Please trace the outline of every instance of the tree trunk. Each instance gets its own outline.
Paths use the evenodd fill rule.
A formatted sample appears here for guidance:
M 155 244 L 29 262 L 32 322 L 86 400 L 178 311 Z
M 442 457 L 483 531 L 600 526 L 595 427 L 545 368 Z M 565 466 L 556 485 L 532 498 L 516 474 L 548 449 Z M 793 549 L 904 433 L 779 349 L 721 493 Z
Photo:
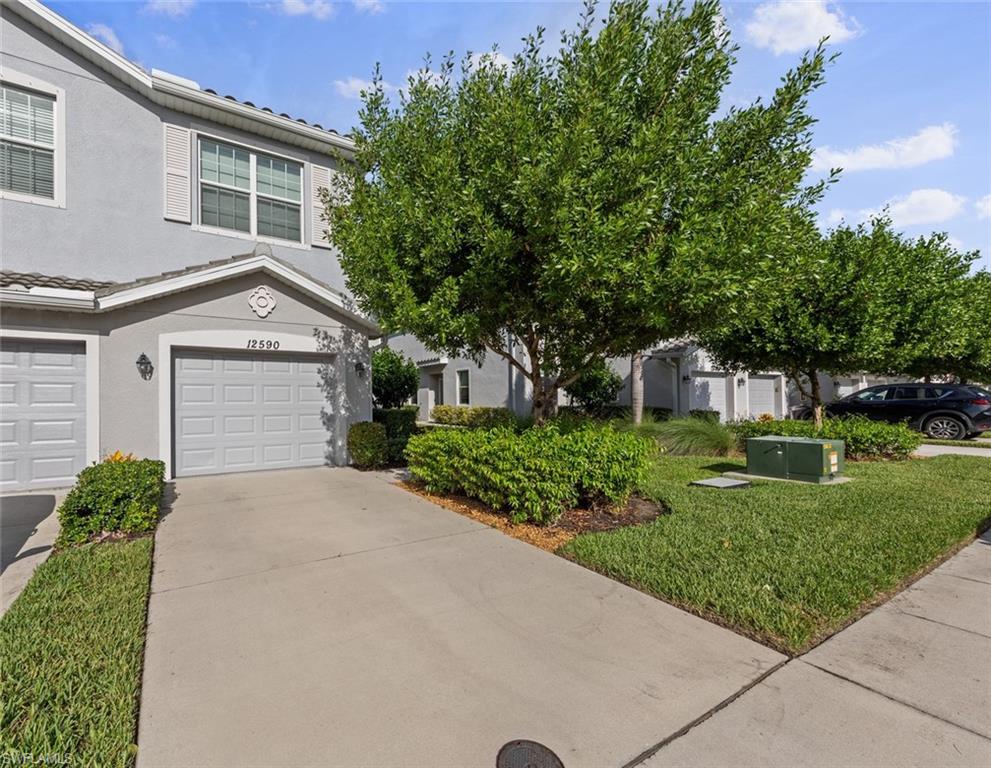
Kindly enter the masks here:
M 557 401 L 558 387 L 540 377 L 536 377 L 533 381 L 533 396 L 532 413 L 535 423 L 539 425 L 545 423 L 547 419 L 551 418 L 557 414 Z
M 643 374 L 643 353 L 638 351 L 631 356 L 631 404 L 633 425 L 639 426 L 642 422 L 644 403 Z
M 812 409 L 814 425 L 817 430 L 822 428 L 823 422 L 823 406 L 819 379 L 817 370 L 812 370 L 807 373 L 810 384 Z

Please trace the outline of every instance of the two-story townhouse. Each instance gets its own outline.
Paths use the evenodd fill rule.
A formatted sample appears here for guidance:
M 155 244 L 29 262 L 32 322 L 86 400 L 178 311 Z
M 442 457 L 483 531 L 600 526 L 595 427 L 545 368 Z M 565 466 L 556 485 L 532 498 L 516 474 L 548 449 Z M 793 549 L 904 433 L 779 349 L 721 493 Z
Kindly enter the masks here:
M 81 467 L 114 450 L 165 460 L 169 477 L 346 462 L 347 425 L 370 417 L 368 339 L 379 334 L 376 325 L 354 309 L 345 293 L 338 259 L 326 238 L 319 189 L 329 184 L 337 152 L 346 158 L 353 144 L 338 133 L 200 87 L 197 83 L 133 64 L 34 0 L 4 0 L 0 6 L 0 475 L 0 491 L 68 485 Z

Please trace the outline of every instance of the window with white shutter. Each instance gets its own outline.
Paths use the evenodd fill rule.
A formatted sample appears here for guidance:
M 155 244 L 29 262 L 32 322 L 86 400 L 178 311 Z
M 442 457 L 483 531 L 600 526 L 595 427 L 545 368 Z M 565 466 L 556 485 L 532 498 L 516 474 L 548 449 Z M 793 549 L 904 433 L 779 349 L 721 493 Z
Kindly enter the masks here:
M 330 187 L 331 179 L 331 172 L 330 168 L 313 165 L 311 169 L 311 242 L 313 246 L 330 247 L 331 245 L 326 235 L 328 224 L 324 218 L 325 211 L 320 191 L 322 189 Z
M 163 149 L 164 165 L 164 218 L 175 221 L 187 223 L 191 222 L 191 186 L 190 179 L 191 157 L 191 131 L 181 126 L 164 124 L 164 145 Z
M 14 199 L 37 200 L 43 202 L 58 203 L 61 184 L 58 178 L 57 137 L 57 94 L 40 92 L 5 80 L 0 85 L 0 195 Z

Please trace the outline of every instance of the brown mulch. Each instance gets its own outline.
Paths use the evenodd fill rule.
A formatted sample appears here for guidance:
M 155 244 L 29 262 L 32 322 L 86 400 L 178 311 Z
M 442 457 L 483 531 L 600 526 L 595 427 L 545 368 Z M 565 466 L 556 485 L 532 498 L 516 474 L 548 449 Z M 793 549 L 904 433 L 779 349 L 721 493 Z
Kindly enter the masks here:
M 529 523 L 513 523 L 506 514 L 497 512 L 477 500 L 461 496 L 441 496 L 429 493 L 419 486 L 408 482 L 401 482 L 401 487 L 445 508 L 499 530 L 508 535 L 548 551 L 553 552 L 580 534 L 613 530 L 622 527 L 650 522 L 666 512 L 664 508 L 650 500 L 635 496 L 621 509 L 600 508 L 590 509 L 574 509 L 566 511 L 553 523 L 546 525 L 537 525 Z

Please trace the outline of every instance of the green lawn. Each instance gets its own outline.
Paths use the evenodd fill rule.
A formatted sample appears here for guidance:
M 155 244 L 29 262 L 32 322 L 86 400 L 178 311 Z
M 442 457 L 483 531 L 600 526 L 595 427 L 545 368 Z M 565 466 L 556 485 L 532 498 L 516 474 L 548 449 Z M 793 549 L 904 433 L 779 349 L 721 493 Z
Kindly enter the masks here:
M 578 537 L 563 548 L 562 553 L 589 567 L 727 625 L 787 652 L 797 653 L 840 628 L 861 610 L 960 544 L 971 539 L 991 515 L 991 468 L 983 457 L 943 456 L 924 460 L 847 464 L 852 483 L 826 487 L 762 481 L 745 490 L 719 490 L 687 486 L 692 480 L 743 467 L 741 462 L 695 457 L 661 457 L 644 493 L 664 503 L 672 511 L 649 525 Z
M 122 766 L 134 763 L 136 723 L 151 565 L 152 538 L 143 538 L 127 542 L 88 545 L 53 555 L 39 567 L 23 592 L 0 621 L 0 656 L 3 666 L 0 699 L 0 761 L 10 761 L 13 754 L 30 753 L 36 762 L 46 756 L 50 764 L 81 766 Z

